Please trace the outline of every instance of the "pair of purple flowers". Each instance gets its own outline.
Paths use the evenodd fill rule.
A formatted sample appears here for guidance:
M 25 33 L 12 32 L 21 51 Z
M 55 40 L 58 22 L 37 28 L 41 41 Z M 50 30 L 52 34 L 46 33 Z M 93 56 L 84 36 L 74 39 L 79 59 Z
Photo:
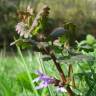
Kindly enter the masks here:
M 33 82 L 36 82 L 41 81 L 39 85 L 40 86 L 36 86 L 36 89 L 40 89 L 48 87 L 48 85 L 51 85 L 49 84 L 56 86 L 56 90 L 60 92 L 66 92 L 66 88 L 65 90 L 63 83 L 62 85 L 61 81 L 56 79 L 57 78 L 50 77 L 44 74 L 39 71 L 37 71 L 36 74 L 39 75 L 36 79 L 33 80 Z

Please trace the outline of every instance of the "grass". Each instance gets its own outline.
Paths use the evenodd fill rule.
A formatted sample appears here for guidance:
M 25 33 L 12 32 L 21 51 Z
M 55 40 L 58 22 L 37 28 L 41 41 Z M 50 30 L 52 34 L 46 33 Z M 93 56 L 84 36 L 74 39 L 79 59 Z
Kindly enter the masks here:
M 53 62 L 43 62 L 40 54 L 35 54 L 34 57 L 30 51 L 29 51 L 22 55 L 22 54 L 19 48 L 18 49 L 18 54 L 13 54 L 9 56 L 1 54 L 0 59 L 0 96 L 34 96 L 45 96 L 45 94 L 49 96 L 67 96 L 61 93 L 57 93 L 55 90 L 54 86 L 50 86 L 47 88 L 40 90 L 39 91 L 35 90 L 35 84 L 31 82 L 35 77 L 35 75 L 33 73 L 34 71 L 39 69 L 50 76 L 56 76 L 54 77 L 59 78 L 58 72 L 56 72 L 56 68 L 55 67 L 52 63 Z M 95 84 L 96 80 L 96 76 L 95 72 L 96 64 L 95 66 L 96 61 L 95 59 L 93 60 L 90 59 L 89 61 L 85 60 L 81 61 L 83 62 L 75 63 L 73 64 L 75 80 L 76 80 L 76 85 L 78 89 L 73 89 L 76 93 L 80 93 L 84 95 L 81 96 L 96 96 L 96 91 L 95 93 L 96 86 Z M 92 52 L 86 54 L 92 56 L 96 57 L 96 51 Z M 65 69 L 64 70 L 65 66 L 67 69 L 68 65 L 62 65 L 63 71 L 65 71 L 67 75 L 67 73 Z M 82 52 L 85 54 L 87 53 Z
M 20 96 L 18 95 L 23 96 L 21 95 L 26 96 L 30 96 L 27 94 L 31 94 L 33 96 L 35 93 L 35 96 L 45 96 L 46 91 L 47 91 L 49 90 L 45 89 L 38 93 L 38 92 L 39 91 L 35 90 L 35 86 L 32 82 L 34 76 L 35 75 L 31 73 L 35 72 L 38 69 L 42 70 L 39 59 L 37 56 L 32 56 L 32 55 L 29 51 L 26 53 L 27 54 L 23 56 L 19 48 L 18 49 L 18 54 L 16 55 L 17 54 L 12 54 L 12 52 L 10 56 L 2 55 L 3 53 L 1 54 L 0 59 L 0 96 Z M 51 90 L 49 94 L 52 94 Z M 54 95 L 49 95 L 52 96 Z M 44 69 L 43 70 L 44 72 Z M 49 89 L 50 91 L 50 88 Z
M 44 73 L 50 75 L 48 76 L 53 76 L 56 78 L 60 78 L 57 70 L 52 61 L 50 61 L 44 62 L 41 58 L 42 55 L 38 53 L 34 54 L 34 56 L 32 52 L 28 51 L 25 54 L 21 52 L 22 51 L 18 48 L 17 47 L 18 52 L 16 53 L 11 53 L 5 54 L 7 53 L 2 51 L 0 54 L 0 96 L 66 96 L 65 93 L 57 93 L 54 86 L 50 86 L 47 88 L 41 90 L 37 90 L 35 89 L 36 83 L 35 85 L 32 81 L 35 77 L 36 79 L 35 73 L 34 75 L 35 70 L 42 70 Z M 80 30 L 78 31 L 82 32 L 82 30 L 86 32 L 87 31 L 83 30 L 84 26 L 89 22 L 88 24 L 90 24 L 91 20 L 95 21 L 96 19 L 96 15 L 95 6 L 96 0 L 92 1 L 94 2 L 89 2 L 92 0 L 55 0 L 55 2 L 51 0 L 49 3 L 49 0 L 23 0 L 18 3 L 18 9 L 22 10 L 26 8 L 28 4 L 32 5 L 32 7 L 37 7 L 37 10 L 41 8 L 42 4 L 47 4 L 51 8 L 50 17 L 54 18 L 55 19 L 60 20 L 60 24 L 65 22 L 66 21 L 71 21 L 75 23 L 79 26 L 80 24 Z M 75 93 L 80 94 L 82 94 L 82 96 L 96 96 L 96 83 L 95 85 L 96 79 L 96 50 L 93 52 L 88 52 L 90 53 L 83 52 L 83 54 L 94 57 L 93 59 L 89 58 L 88 60 L 84 59 L 79 62 L 77 62 L 79 57 L 76 58 L 72 60 L 73 61 L 69 60 L 67 65 L 64 61 L 61 66 L 66 75 L 68 74 L 67 70 L 65 69 L 68 69 L 68 63 L 73 65 L 74 73 L 73 72 L 76 82 L 77 89 L 73 89 Z

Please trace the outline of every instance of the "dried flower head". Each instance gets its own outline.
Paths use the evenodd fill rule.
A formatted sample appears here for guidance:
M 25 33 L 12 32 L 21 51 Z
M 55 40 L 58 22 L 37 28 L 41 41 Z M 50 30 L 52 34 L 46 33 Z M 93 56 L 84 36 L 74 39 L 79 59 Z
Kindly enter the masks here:
M 29 34 L 27 34 L 28 28 L 27 24 L 23 23 L 25 22 L 20 22 L 16 25 L 16 29 L 17 33 L 21 36 L 25 36 L 23 37 L 28 38 Z
M 29 11 L 30 15 L 33 15 L 34 12 L 33 7 L 32 9 L 30 5 L 28 5 L 27 10 L 28 13 Z
M 39 22 L 37 22 L 41 19 L 40 18 L 46 17 L 50 14 L 49 13 L 50 8 L 46 5 L 44 5 L 42 9 L 41 7 L 41 9 L 36 16 L 34 20 L 30 29 L 28 33 L 32 32 L 37 26 Z

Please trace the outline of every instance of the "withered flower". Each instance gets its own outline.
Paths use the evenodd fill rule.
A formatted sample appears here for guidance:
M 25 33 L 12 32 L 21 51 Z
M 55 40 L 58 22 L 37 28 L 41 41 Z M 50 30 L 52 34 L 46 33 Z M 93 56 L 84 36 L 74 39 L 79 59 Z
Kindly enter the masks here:
M 41 19 L 40 18 L 46 17 L 50 14 L 49 13 L 50 8 L 46 5 L 44 5 L 42 9 L 41 7 L 41 9 L 35 18 L 30 29 L 28 33 L 32 32 L 37 26 L 39 22 L 37 22 Z
M 16 25 L 16 29 L 17 33 L 21 36 L 25 36 L 23 37 L 28 38 L 28 36 L 31 34 L 27 34 L 28 28 L 27 24 L 24 23 L 24 22 L 20 22 Z

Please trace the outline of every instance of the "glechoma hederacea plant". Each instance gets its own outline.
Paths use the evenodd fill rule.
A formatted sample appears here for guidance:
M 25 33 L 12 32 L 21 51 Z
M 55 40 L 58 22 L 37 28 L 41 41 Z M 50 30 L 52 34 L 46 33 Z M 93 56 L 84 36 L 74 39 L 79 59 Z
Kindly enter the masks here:
M 67 37 L 70 37 L 70 35 L 68 35 L 68 31 L 72 30 L 71 29 L 70 25 L 72 26 L 74 33 L 75 31 L 75 25 L 71 23 L 66 24 L 65 27 L 58 27 L 54 29 L 52 27 L 52 23 L 48 15 L 49 15 L 49 12 L 50 8 L 46 5 L 45 4 L 41 10 L 36 14 L 33 9 L 29 6 L 28 7 L 25 11 L 20 11 L 18 12 L 18 16 L 21 21 L 16 25 L 16 30 L 17 32 L 20 36 L 18 40 L 15 40 L 15 42 L 11 43 L 11 45 L 16 44 L 21 47 L 25 48 L 25 47 L 29 48 L 29 47 L 33 49 L 33 51 L 42 53 L 42 55 L 46 56 L 46 55 L 50 57 L 50 59 L 47 58 L 47 60 L 53 60 L 53 62 L 55 65 L 60 75 L 61 79 L 59 80 L 53 77 L 50 77 L 39 72 L 37 72 L 39 76 L 39 77 L 34 80 L 33 81 L 33 82 L 37 82 L 38 80 L 42 81 L 38 87 L 35 87 L 38 89 L 46 87 L 50 84 L 52 84 L 57 87 L 58 90 L 60 91 L 67 92 L 68 94 L 68 96 L 72 96 L 77 95 L 72 91 L 72 87 L 75 87 L 75 83 L 74 86 L 71 83 L 73 82 L 74 84 L 74 80 L 72 76 L 70 76 L 70 74 L 72 71 L 72 65 L 69 65 L 69 72 L 67 77 L 64 73 L 59 62 L 58 61 L 57 56 L 58 54 L 63 55 L 62 53 L 65 47 L 68 48 L 69 45 L 65 46 L 65 45 L 69 43 L 70 45 L 70 39 Z

